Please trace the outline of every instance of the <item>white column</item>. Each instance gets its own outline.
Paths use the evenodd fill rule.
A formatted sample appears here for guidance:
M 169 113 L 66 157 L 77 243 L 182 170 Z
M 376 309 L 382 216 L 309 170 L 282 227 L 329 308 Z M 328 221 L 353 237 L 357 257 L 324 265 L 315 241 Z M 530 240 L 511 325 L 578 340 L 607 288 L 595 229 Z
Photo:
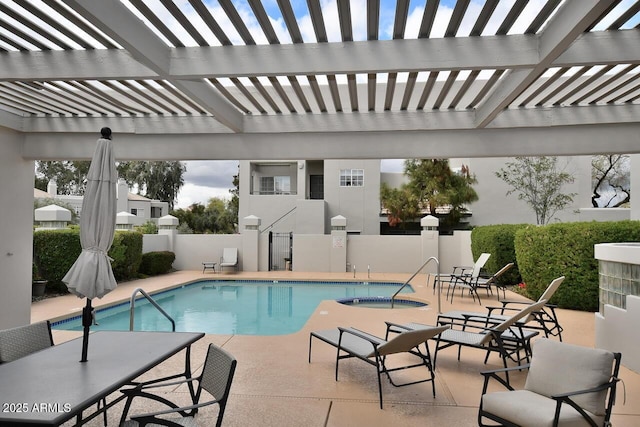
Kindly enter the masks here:
M 420 223 L 422 228 L 421 232 L 422 248 L 422 262 L 425 262 L 429 257 L 435 257 L 439 261 L 439 221 L 437 217 L 431 215 L 427 215 L 421 219 Z M 430 262 L 428 266 L 426 266 L 424 272 L 433 274 L 437 273 L 437 264 L 434 262 Z
M 347 234 L 346 229 L 347 221 L 345 217 L 339 215 L 331 218 L 331 234 L 332 240 L 330 261 L 331 265 L 331 272 L 346 272 L 347 248 Z
M 167 236 L 167 250 L 175 253 L 175 243 L 176 237 L 178 233 L 177 228 L 179 224 L 179 220 L 174 216 L 170 215 L 166 215 L 158 219 L 158 235 L 163 235 Z
M 259 271 L 259 237 L 260 233 L 259 228 L 261 224 L 261 218 L 253 215 L 243 218 L 244 230 L 242 233 L 243 244 L 242 251 L 242 271 L 248 271 L 255 272 Z

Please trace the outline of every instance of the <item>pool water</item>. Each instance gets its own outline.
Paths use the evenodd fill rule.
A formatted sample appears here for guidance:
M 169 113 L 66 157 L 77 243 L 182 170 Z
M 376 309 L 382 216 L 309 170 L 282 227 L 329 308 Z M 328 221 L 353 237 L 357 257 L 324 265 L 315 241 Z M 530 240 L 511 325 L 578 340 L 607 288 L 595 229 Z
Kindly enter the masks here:
M 349 298 L 390 297 L 401 287 L 402 283 L 378 282 L 314 282 L 274 281 L 219 281 L 207 280 L 196 282 L 174 289 L 157 293 L 151 296 L 176 322 L 176 331 L 200 332 L 216 334 L 261 335 L 279 335 L 292 333 L 301 329 L 321 301 Z M 136 300 L 134 312 L 134 331 L 171 331 L 171 322 L 145 299 Z M 97 325 L 92 326 L 90 330 L 129 330 L 129 302 L 95 312 Z M 54 323 L 53 329 L 82 331 L 81 320 L 80 316 Z M 408 285 L 402 292 L 414 292 Z

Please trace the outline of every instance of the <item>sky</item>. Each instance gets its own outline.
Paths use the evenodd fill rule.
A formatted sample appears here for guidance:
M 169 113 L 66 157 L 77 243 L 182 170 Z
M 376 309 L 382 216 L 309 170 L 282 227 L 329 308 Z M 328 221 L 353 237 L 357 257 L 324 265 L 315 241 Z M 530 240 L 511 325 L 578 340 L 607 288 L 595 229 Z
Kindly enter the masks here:
M 186 161 L 185 184 L 179 192 L 176 207 L 185 208 L 194 203 L 207 204 L 208 200 L 213 197 L 230 198 L 229 190 L 232 186 L 233 175 L 237 174 L 239 161 Z M 291 4 L 298 21 L 304 42 L 316 42 L 315 35 L 309 15 L 306 0 L 291 0 Z M 336 0 L 321 0 L 321 4 L 329 41 L 340 41 L 341 35 L 339 27 Z M 263 0 L 262 2 L 281 43 L 292 43 L 279 8 L 277 0 Z M 234 5 L 258 44 L 266 44 L 267 41 L 246 0 L 233 0 Z M 350 1 L 354 40 L 366 40 L 366 0 Z M 405 38 L 417 38 L 426 0 L 411 0 L 405 33 Z M 381 0 L 379 38 L 384 39 L 391 39 L 396 0 Z M 216 20 L 235 45 L 244 43 L 216 0 L 206 0 Z M 431 37 L 443 37 L 448 22 L 455 4 L 454 0 L 441 0 L 439 6 Z M 543 5 L 544 0 L 531 0 L 511 29 L 510 33 L 522 33 Z M 148 5 L 156 11 L 163 20 L 186 44 L 195 46 L 196 44 L 184 30 L 173 22 L 174 20 L 157 0 L 151 0 Z M 458 32 L 459 37 L 468 35 L 484 4 L 485 0 L 472 0 Z M 483 34 L 494 34 L 499 25 L 516 0 L 507 0 L 499 3 Z M 220 44 L 195 14 L 188 17 L 213 46 Z M 382 172 L 403 172 L 403 159 L 382 160 L 381 168 Z M 634 0 L 623 0 L 618 8 L 627 7 Z M 179 0 L 185 11 L 189 8 L 187 0 Z M 614 10 L 610 15 L 610 22 L 617 17 Z M 633 20 L 640 20 L 640 13 Z M 609 25 L 605 21 L 602 26 Z

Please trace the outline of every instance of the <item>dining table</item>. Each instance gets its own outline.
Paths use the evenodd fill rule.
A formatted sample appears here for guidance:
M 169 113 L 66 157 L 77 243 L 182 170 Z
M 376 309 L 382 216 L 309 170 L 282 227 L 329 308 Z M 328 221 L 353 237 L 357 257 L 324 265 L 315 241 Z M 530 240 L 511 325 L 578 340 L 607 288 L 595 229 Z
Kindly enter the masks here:
M 75 418 L 75 425 L 81 425 L 105 412 L 125 397 L 121 394 L 116 395 L 107 403 L 106 398 L 124 386 L 135 383 L 135 379 L 185 349 L 184 370 L 168 377 L 153 379 L 149 382 L 178 377 L 191 377 L 190 353 L 192 344 L 203 337 L 204 333 L 194 332 L 98 331 L 91 334 L 87 362 L 80 362 L 82 338 L 76 339 L 52 346 L 14 361 L 0 365 L 0 426 L 37 425 L 57 426 Z M 190 389 L 193 400 L 195 392 Z

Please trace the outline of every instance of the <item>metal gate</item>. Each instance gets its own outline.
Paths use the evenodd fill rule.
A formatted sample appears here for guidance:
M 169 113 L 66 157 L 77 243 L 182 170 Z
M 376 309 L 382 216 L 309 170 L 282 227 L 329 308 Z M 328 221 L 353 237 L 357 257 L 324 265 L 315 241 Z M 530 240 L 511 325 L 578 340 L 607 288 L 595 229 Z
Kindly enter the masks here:
M 282 270 L 291 269 L 292 261 L 292 252 L 293 232 L 269 232 L 269 271 Z

